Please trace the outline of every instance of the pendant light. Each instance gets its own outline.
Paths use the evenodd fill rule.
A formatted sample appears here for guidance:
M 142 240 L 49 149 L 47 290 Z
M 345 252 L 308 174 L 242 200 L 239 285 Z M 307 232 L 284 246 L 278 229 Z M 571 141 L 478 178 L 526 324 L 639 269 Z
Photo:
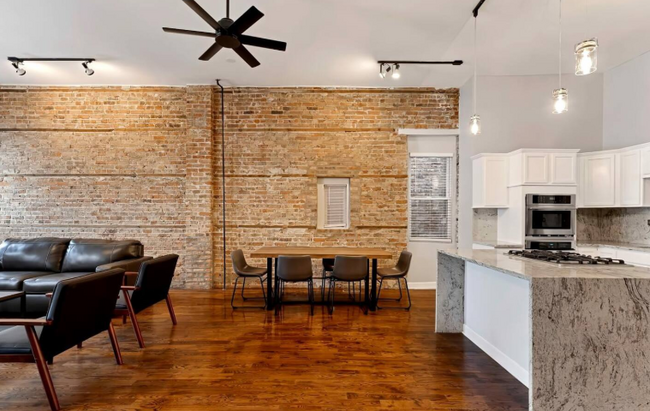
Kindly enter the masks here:
M 473 135 L 477 135 L 481 133 L 480 116 L 476 114 L 477 98 L 477 67 L 478 63 L 477 46 L 477 10 L 475 10 L 474 19 L 474 70 L 473 93 L 474 94 L 473 101 L 473 110 L 474 114 L 471 116 L 470 123 L 470 131 Z
M 554 90 L 553 93 L 554 106 L 553 113 L 556 114 L 560 114 L 568 111 L 568 93 L 566 89 L 562 88 L 562 0 L 559 0 L 559 88 Z
M 598 41 L 596 37 L 579 43 L 575 47 L 575 59 L 576 57 L 575 74 L 578 76 L 582 76 L 590 74 L 597 70 L 597 55 Z

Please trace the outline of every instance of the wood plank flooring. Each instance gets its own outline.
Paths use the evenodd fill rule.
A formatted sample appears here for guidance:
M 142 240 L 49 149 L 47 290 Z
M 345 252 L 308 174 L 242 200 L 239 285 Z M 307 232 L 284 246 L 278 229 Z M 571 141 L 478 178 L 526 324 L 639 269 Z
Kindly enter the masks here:
M 72 349 L 55 359 L 51 372 L 63 410 L 166 410 L 185 411 L 216 410 L 299 410 L 303 411 L 360 410 L 527 410 L 528 390 L 462 335 L 434 334 L 434 291 L 412 291 L 413 307 L 411 311 L 383 310 L 365 316 L 357 306 L 337 306 L 333 316 L 329 316 L 325 308 L 317 307 L 315 317 L 308 316 L 308 306 L 286 305 L 280 317 L 260 310 L 230 310 L 229 295 L 219 291 L 174 291 L 172 295 L 179 324 L 173 328 L 164 302 L 140 314 L 139 318 L 147 347 L 139 350 L 130 323 L 115 322 L 125 365 L 115 366 L 108 336 L 101 335 L 87 341 L 82 349 Z M 0 410 L 45 410 L 49 408 L 34 364 L 0 364 Z M 289 295 L 301 297 L 305 290 L 288 290 Z

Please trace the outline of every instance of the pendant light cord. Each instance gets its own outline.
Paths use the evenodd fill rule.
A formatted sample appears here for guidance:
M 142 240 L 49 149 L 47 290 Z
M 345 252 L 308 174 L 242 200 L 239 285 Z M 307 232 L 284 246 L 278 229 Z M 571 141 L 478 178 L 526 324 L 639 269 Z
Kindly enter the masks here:
M 474 81 L 473 90 L 474 96 L 473 107 L 474 111 L 473 115 L 477 114 L 476 113 L 477 101 L 477 67 L 478 63 L 477 48 L 477 16 L 474 17 L 474 60 L 475 58 L 474 65 Z
M 562 0 L 559 0 L 559 87 L 561 90 L 562 86 L 562 77 L 561 79 L 562 73 Z

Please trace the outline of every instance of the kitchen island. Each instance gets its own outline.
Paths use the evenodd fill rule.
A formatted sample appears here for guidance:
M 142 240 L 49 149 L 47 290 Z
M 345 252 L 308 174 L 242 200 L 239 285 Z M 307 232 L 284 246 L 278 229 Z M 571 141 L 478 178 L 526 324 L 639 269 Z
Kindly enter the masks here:
M 529 388 L 529 409 L 537 411 L 576 410 L 650 410 L 650 269 L 630 266 L 590 265 L 560 265 L 508 255 L 502 250 L 439 250 L 436 298 L 436 333 L 463 333 Z

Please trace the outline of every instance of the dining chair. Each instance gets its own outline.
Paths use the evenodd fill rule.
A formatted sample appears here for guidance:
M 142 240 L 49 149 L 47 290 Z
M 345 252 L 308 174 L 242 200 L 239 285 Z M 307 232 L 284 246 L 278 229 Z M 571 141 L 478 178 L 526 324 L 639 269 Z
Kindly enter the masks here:
M 175 254 L 170 254 L 145 261 L 141 264 L 139 272 L 127 272 L 126 276 L 137 276 L 135 285 L 122 285 L 122 294 L 115 307 L 115 316 L 123 316 L 128 315 L 132 323 L 133 329 L 139 344 L 140 348 L 145 348 L 145 343 L 139 325 L 136 314 L 153 305 L 165 299 L 173 325 L 177 325 L 177 322 L 171 298 L 169 292 L 179 256 Z
M 0 362 L 35 362 L 51 409 L 57 411 L 60 407 L 47 363 L 52 361 L 54 357 L 75 346 L 80 346 L 82 342 L 102 332 L 107 331 L 111 342 L 115 359 L 118 365 L 123 364 L 119 346 L 111 320 L 124 275 L 124 269 L 113 269 L 60 281 L 54 288 L 46 316 L 38 319 L 0 319 L 0 326 L 14 326 L 0 332 Z
M 314 298 L 312 265 L 310 256 L 282 256 L 278 256 L 276 274 L 276 285 L 278 292 L 276 292 L 276 315 L 278 314 L 283 302 L 283 293 L 284 283 L 288 283 L 307 282 L 310 308 L 312 317 L 314 313 Z
M 377 270 L 377 274 L 380 280 L 377 298 L 377 309 L 401 309 L 410 310 L 411 306 L 411 300 L 408 285 L 408 281 L 406 277 L 409 271 L 411 261 L 412 257 L 412 253 L 404 250 L 401 253 L 396 266 L 387 268 L 380 268 Z M 401 280 L 404 280 L 408 301 L 408 307 L 403 307 L 399 306 L 393 307 L 380 307 L 379 304 L 382 287 L 384 280 L 397 280 L 399 289 L 399 298 L 395 299 L 389 299 L 385 298 L 382 300 L 396 301 L 401 302 L 402 296 Z
M 248 265 L 242 250 L 238 249 L 231 253 L 231 257 L 234 271 L 237 276 L 235 282 L 231 299 L 231 306 L 233 309 L 242 308 L 258 308 L 265 309 L 267 306 L 267 298 L 264 287 L 264 283 L 267 272 L 266 268 L 255 267 Z M 261 306 L 250 306 L 246 305 L 236 306 L 234 304 L 234 300 L 237 288 L 238 282 L 241 277 L 243 280 L 241 291 L 241 296 L 243 301 L 250 300 L 259 300 L 259 297 L 246 297 L 244 295 L 247 278 L 257 278 L 260 282 L 264 304 Z
M 333 314 L 334 308 L 336 284 L 338 282 L 357 283 L 355 282 L 365 281 L 366 298 L 362 305 L 365 315 L 368 311 L 368 287 L 369 283 L 368 268 L 368 258 L 363 256 L 336 256 L 335 258 L 328 296 L 330 301 L 329 308 L 329 313 Z

